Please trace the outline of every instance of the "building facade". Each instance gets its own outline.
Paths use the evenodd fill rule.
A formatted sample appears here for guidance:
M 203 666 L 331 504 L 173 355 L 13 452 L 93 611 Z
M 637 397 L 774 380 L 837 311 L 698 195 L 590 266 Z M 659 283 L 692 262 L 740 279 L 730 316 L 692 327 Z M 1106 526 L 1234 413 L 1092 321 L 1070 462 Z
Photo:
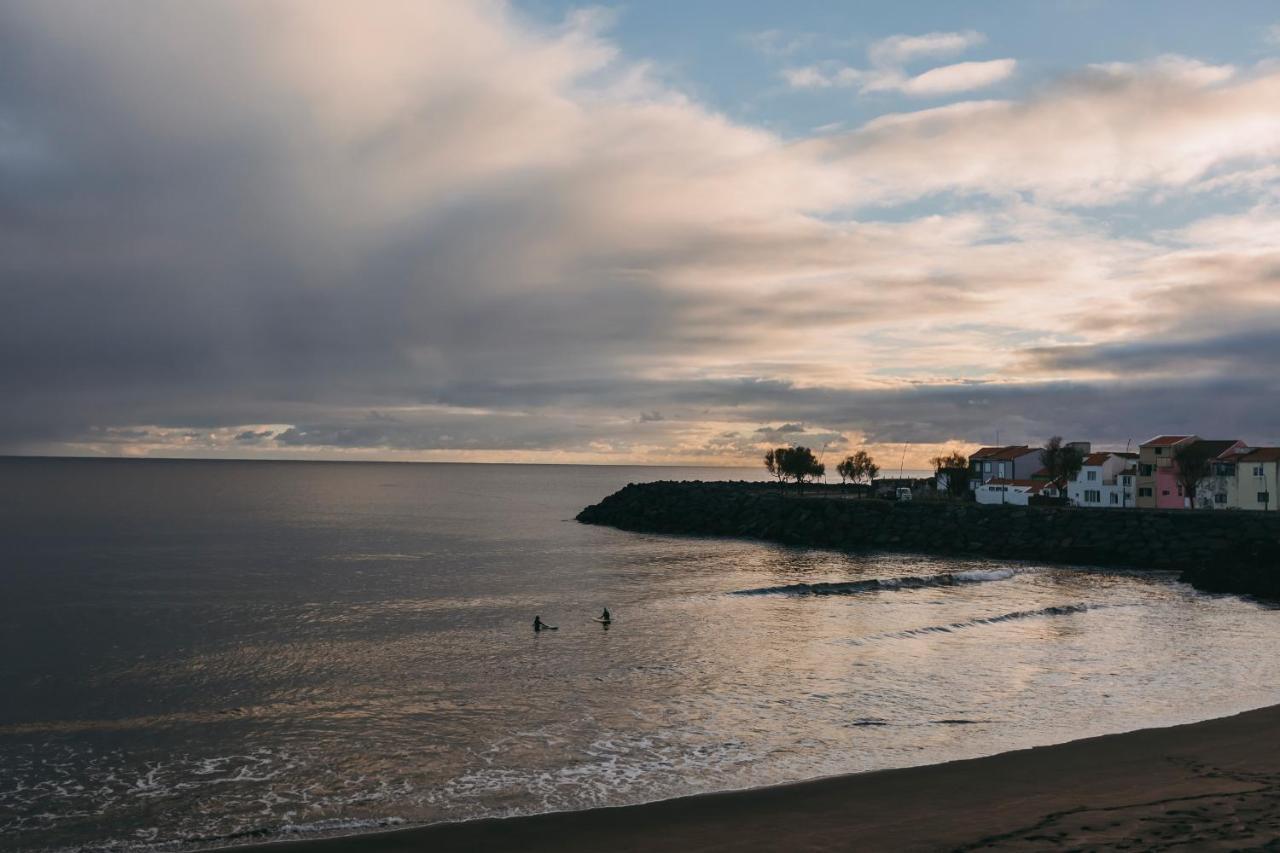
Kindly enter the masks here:
M 1057 484 L 1046 480 L 994 478 L 976 487 L 975 498 L 978 503 L 992 505 L 1004 504 L 1008 505 L 1027 506 L 1032 497 L 1058 497 L 1062 494 Z
M 1040 450 L 1023 445 L 1016 446 L 990 447 L 981 448 L 969 456 L 970 489 L 976 493 L 979 487 L 993 479 L 1029 480 L 1034 473 L 1041 468 Z
M 1084 459 L 1081 469 L 1067 487 L 1067 497 L 1073 506 L 1108 508 L 1130 508 L 1136 506 L 1136 464 L 1139 454 L 1108 452 L 1089 453 Z
M 1280 447 L 1252 448 L 1237 458 L 1237 484 L 1238 504 L 1240 509 L 1263 511 L 1280 511 Z

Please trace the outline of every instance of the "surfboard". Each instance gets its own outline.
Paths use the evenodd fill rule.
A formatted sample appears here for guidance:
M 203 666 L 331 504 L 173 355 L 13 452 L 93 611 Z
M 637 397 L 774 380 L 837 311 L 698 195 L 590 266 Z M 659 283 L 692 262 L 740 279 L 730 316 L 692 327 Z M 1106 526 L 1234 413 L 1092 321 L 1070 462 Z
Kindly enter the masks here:
M 606 625 L 610 624 L 612 620 L 608 620 L 598 617 L 593 617 L 593 621 Z

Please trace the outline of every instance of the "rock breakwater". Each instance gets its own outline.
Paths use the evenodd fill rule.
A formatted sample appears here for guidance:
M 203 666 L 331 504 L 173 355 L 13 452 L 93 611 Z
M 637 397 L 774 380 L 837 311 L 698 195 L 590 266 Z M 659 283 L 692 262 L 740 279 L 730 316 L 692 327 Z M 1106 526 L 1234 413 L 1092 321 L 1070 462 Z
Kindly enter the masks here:
M 1178 570 L 1182 579 L 1206 591 L 1235 593 L 1280 600 L 1280 514 L 1237 511 L 1164 511 L 1000 506 L 938 501 L 895 502 L 840 497 L 783 495 L 764 483 L 658 482 L 629 485 L 578 514 L 577 521 L 640 532 L 760 539 L 789 545 L 863 551 L 876 550 L 1028 560 L 1118 568 Z

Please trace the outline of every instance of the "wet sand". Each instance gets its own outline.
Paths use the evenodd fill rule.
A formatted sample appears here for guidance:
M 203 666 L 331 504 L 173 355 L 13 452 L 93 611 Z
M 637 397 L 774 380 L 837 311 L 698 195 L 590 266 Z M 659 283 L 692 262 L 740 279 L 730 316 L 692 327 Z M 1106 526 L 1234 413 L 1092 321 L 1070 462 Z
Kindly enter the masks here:
M 644 805 L 430 826 L 369 835 L 268 844 L 268 853 L 389 853 L 506 850 L 533 851 L 665 851 L 988 850 L 1011 851 L 1106 850 L 1221 850 L 1280 849 L 1280 706 L 1196 724 L 1113 735 L 946 764 L 852 775 L 746 791 L 682 798 Z

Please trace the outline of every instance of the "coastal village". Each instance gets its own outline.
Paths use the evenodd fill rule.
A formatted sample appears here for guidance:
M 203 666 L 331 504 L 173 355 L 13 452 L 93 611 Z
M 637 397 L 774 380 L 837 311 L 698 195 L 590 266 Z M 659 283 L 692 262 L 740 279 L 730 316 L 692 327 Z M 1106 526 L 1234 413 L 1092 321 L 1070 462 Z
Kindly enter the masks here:
M 937 475 L 937 489 L 944 492 L 951 477 L 967 477 L 969 489 L 977 503 L 1027 505 L 1039 503 L 1101 508 L 1194 509 L 1280 512 L 1280 447 L 1258 447 L 1237 439 L 1205 439 L 1195 435 L 1159 435 L 1139 444 L 1137 452 L 1093 451 L 1089 442 L 1072 442 L 1064 445 L 1079 454 L 1082 463 L 1072 476 L 1053 476 L 1043 464 L 1043 449 L 1021 445 L 980 448 L 968 457 L 968 470 L 940 470 Z

